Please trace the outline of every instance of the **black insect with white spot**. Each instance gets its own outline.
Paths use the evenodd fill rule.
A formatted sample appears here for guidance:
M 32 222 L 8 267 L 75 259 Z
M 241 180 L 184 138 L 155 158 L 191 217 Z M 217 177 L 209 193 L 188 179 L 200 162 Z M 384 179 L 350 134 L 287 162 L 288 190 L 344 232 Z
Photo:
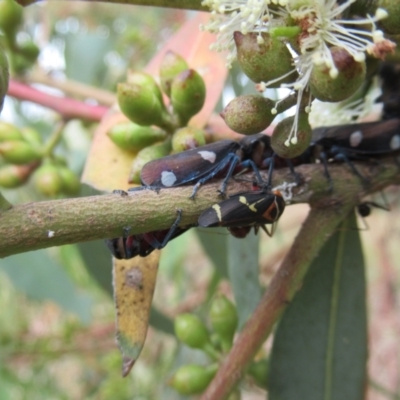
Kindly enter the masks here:
M 144 166 L 141 173 L 142 184 L 146 187 L 161 188 L 167 188 L 193 184 L 194 188 L 190 197 L 194 198 L 201 185 L 214 178 L 222 177 L 223 181 L 220 189 L 221 194 L 225 193 L 227 183 L 233 175 L 245 169 L 251 168 L 254 172 L 258 187 L 269 188 L 273 169 L 289 166 L 298 181 L 298 176 L 294 172 L 294 167 L 299 165 L 313 163 L 319 160 L 323 163 L 328 180 L 332 183 L 328 168 L 328 162 L 346 162 L 357 176 L 365 182 L 366 180 L 355 167 L 353 161 L 367 161 L 392 154 L 400 153 L 400 119 L 395 118 L 381 121 L 325 127 L 314 129 L 311 145 L 304 154 L 291 160 L 287 160 L 275 155 L 270 145 L 270 137 L 262 134 L 246 136 L 239 142 L 224 140 L 152 161 Z M 269 169 L 269 176 L 265 182 L 261 177 L 259 169 Z
M 400 64 L 395 62 L 386 62 L 381 64 L 379 75 L 381 79 L 381 83 L 380 84 L 382 93 L 375 101 L 383 103 L 382 118 L 383 119 L 400 118 Z
M 395 118 L 379 121 L 326 127 L 314 128 L 312 142 L 309 148 L 301 158 L 301 163 L 311 163 L 318 159 L 325 165 L 325 173 L 330 181 L 330 177 L 327 166 L 329 161 L 333 161 L 346 162 L 350 167 L 354 173 L 364 181 L 367 181 L 356 168 L 352 161 L 369 161 L 373 160 L 377 161 L 378 158 L 390 155 L 397 155 L 400 151 L 400 119 Z
M 395 118 L 386 120 L 380 121 L 317 128 L 313 132 L 312 144 L 325 152 L 332 157 L 343 151 L 353 157 L 360 156 L 375 156 L 386 155 L 400 150 L 400 119 Z
M 250 168 L 255 172 L 257 183 L 261 186 L 266 185 L 259 174 L 259 169 L 265 159 L 272 156 L 273 152 L 270 146 L 270 138 L 262 133 L 245 137 L 239 142 L 231 140 L 223 140 L 183 152 L 175 154 L 159 159 L 151 161 L 144 166 L 141 172 L 141 180 L 143 185 L 158 188 L 167 188 L 190 184 L 194 184 L 192 195 L 189 197 L 194 198 L 200 186 L 209 180 L 215 177 L 224 177 L 220 190 L 222 196 L 225 192 L 227 183 L 232 175 L 244 169 Z

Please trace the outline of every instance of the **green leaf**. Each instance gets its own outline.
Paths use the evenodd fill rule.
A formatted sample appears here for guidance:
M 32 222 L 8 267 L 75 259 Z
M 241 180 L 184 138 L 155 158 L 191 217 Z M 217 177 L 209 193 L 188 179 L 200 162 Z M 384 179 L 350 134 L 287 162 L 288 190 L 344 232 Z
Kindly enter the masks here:
M 301 288 L 283 316 L 276 332 L 272 350 L 268 383 L 270 400 L 296 400 L 301 399 L 314 400 L 359 400 L 364 399 L 366 380 L 367 343 L 366 298 L 364 263 L 359 233 L 357 229 L 354 212 L 339 228 L 323 248 L 312 264 Z
M 10 393 L 12 391 L 13 387 L 12 383 L 8 382 L 0 373 L 0 398 L 3 399 L 9 399 L 11 398 Z M 2 372 L 1 369 L 0 372 Z
M 228 260 L 227 256 L 228 242 L 229 236 L 225 228 L 222 229 L 214 228 L 206 231 L 204 230 L 197 229 L 196 232 L 201 243 L 207 255 L 212 262 L 217 272 L 224 278 L 228 278 Z
M 229 277 L 232 287 L 239 318 L 239 326 L 241 328 L 255 309 L 261 297 L 261 290 L 259 282 L 259 237 L 252 232 L 244 239 L 238 239 L 231 235 L 228 236 L 227 246 L 228 262 L 228 269 Z
M 183 262 L 190 247 L 193 239 L 193 232 L 189 230 L 177 238 L 170 241 L 165 248 L 162 249 L 160 260 L 159 270 L 171 277 L 177 278 L 178 274 L 180 278 L 182 278 Z
M 91 296 L 78 288 L 57 262 L 50 257 L 47 251 L 41 250 L 39 251 L 18 254 L 0 261 L 0 266 L 8 275 L 10 279 L 16 287 L 30 297 L 37 300 L 51 300 L 55 302 L 63 308 L 75 314 L 85 323 L 90 323 L 93 300 Z
M 89 242 L 80 243 L 77 245 L 84 262 L 85 266 L 88 272 L 95 281 L 111 296 L 113 295 L 112 278 L 112 257 L 110 252 L 103 241 L 91 241 Z

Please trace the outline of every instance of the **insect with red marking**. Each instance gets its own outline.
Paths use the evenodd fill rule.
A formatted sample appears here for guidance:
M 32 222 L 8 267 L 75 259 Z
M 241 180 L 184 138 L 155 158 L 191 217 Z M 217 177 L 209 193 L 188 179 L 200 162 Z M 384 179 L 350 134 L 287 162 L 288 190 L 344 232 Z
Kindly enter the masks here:
M 142 234 L 130 235 L 124 235 L 126 236 L 110 239 L 106 239 L 105 243 L 115 258 L 120 259 L 130 259 L 136 256 L 145 257 L 147 256 L 156 249 L 160 250 L 166 246 L 169 241 L 179 236 L 188 230 L 192 226 L 184 227 L 179 227 L 180 219 L 181 221 L 182 210 L 177 210 L 178 215 L 171 228 L 162 230 L 154 231 Z

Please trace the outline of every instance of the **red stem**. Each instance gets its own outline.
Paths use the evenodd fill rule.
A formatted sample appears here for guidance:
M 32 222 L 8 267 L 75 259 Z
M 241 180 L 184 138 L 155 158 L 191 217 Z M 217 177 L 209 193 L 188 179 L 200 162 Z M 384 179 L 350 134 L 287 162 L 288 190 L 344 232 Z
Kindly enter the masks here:
M 38 90 L 28 85 L 14 80 L 10 80 L 7 94 L 10 96 L 20 100 L 30 101 L 51 109 L 61 114 L 64 119 L 71 119 L 75 118 L 93 121 L 100 121 L 104 115 L 108 112 L 109 108 L 102 106 L 92 105 L 69 98 L 51 95 Z

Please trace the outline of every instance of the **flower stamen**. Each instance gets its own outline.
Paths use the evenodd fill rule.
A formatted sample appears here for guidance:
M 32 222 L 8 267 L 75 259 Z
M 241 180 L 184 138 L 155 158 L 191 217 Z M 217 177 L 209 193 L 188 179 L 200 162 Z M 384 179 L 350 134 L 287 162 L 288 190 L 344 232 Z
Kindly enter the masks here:
M 357 0 L 347 0 L 338 5 L 337 0 L 240 0 L 233 1 L 227 0 L 205 0 L 201 3 L 212 9 L 210 22 L 202 28 L 217 34 L 217 42 L 212 47 L 217 51 L 228 50 L 227 63 L 229 67 L 236 57 L 236 50 L 233 38 L 233 32 L 239 31 L 243 34 L 254 32 L 258 34 L 257 41 L 261 44 L 263 40 L 261 32 L 273 33 L 275 28 L 277 32 L 285 32 L 285 28 L 289 28 L 287 32 L 301 31 L 298 35 L 293 58 L 295 68 L 282 76 L 267 82 L 262 82 L 257 86 L 260 91 L 292 74 L 297 71 L 298 75 L 296 79 L 290 83 L 281 84 L 282 87 L 297 91 L 297 107 L 300 105 L 304 90 L 308 89 L 311 74 L 315 66 L 327 66 L 331 80 L 339 76 L 339 71 L 332 58 L 331 47 L 337 47 L 343 49 L 354 58 L 355 62 L 364 62 L 367 54 L 380 58 L 393 51 L 396 44 L 385 38 L 383 32 L 375 27 L 377 22 L 389 15 L 383 8 L 378 8 L 373 16 L 367 15 L 361 19 L 343 19 L 341 15 Z M 296 117 L 291 131 L 285 144 L 296 142 L 298 116 Z M 292 40 L 294 36 L 287 36 L 288 40 Z

